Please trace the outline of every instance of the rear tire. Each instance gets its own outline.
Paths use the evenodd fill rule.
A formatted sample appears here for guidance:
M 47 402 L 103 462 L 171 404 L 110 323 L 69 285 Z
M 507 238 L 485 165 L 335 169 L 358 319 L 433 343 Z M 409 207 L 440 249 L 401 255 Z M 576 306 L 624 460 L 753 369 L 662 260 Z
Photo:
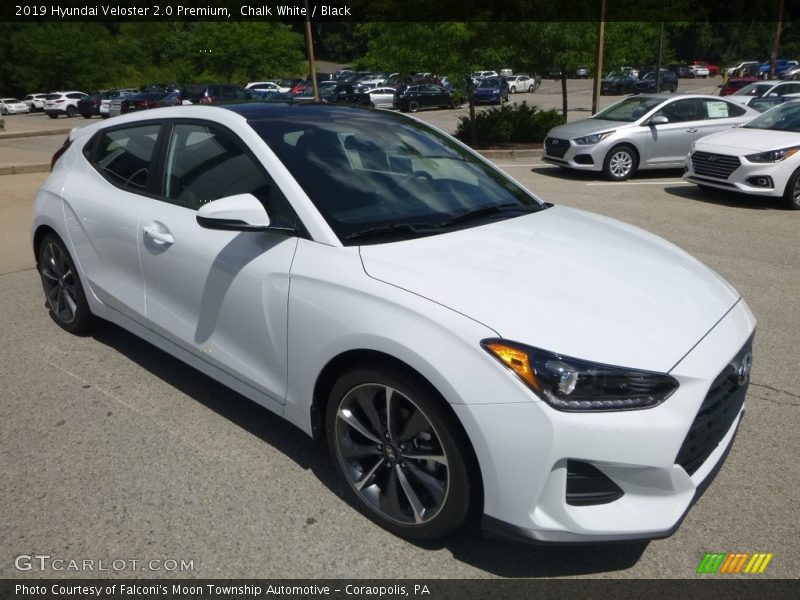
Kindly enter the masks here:
M 636 172 L 638 165 L 638 157 L 635 150 L 630 146 L 626 144 L 622 144 L 614 147 L 608 152 L 605 158 L 603 166 L 603 171 L 606 177 L 613 181 L 622 181 L 628 179 Z
M 88 330 L 94 323 L 75 264 L 60 238 L 53 234 L 45 236 L 40 245 L 37 264 L 51 318 L 62 328 L 71 333 L 78 333 Z
M 792 175 L 787 183 L 787 184 L 784 194 L 784 198 L 788 209 L 800 210 L 800 169 L 797 169 Z
M 439 539 L 460 527 L 469 516 L 471 500 L 475 493 L 471 456 L 461 429 L 440 399 L 419 379 L 406 371 L 386 365 L 375 364 L 357 367 L 341 376 L 331 390 L 326 417 L 326 434 L 333 463 L 346 485 L 350 499 L 366 516 L 396 535 L 417 540 Z
M 49 113 L 48 116 L 52 119 L 56 119 L 58 118 L 58 114 L 54 113 Z

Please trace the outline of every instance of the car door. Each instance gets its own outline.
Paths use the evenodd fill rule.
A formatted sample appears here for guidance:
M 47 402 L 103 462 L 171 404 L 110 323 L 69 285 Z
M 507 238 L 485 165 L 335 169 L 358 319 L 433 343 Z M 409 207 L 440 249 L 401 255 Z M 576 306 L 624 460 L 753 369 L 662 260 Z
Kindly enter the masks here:
M 668 123 L 656 125 L 648 124 L 649 134 L 647 138 L 645 163 L 651 167 L 676 167 L 682 165 L 693 141 L 702 137 L 737 125 L 740 121 L 740 117 L 747 112 L 744 108 L 721 99 L 687 98 L 671 101 L 652 116 L 663 116 L 669 119 Z
M 204 229 L 197 224 L 196 212 L 199 207 L 218 198 L 250 192 L 266 205 L 273 223 L 294 223 L 296 218 L 283 195 L 242 141 L 231 131 L 217 124 L 204 121 L 175 121 L 166 137 L 162 197 L 141 213 L 139 229 L 142 269 L 146 287 L 145 302 L 148 325 L 159 334 L 277 402 L 283 402 L 286 390 L 287 308 L 290 265 L 297 245 L 297 237 L 274 231 L 247 232 Z
M 65 209 L 66 221 L 70 238 L 91 290 L 101 302 L 138 321 L 142 321 L 145 313 L 144 298 L 144 284 L 139 259 L 140 241 L 138 225 L 140 216 L 153 202 L 156 173 L 153 164 L 161 127 L 159 122 L 147 122 L 105 129 L 88 142 L 84 152 L 92 168 L 73 170 L 65 181 L 63 197 L 71 199 Z

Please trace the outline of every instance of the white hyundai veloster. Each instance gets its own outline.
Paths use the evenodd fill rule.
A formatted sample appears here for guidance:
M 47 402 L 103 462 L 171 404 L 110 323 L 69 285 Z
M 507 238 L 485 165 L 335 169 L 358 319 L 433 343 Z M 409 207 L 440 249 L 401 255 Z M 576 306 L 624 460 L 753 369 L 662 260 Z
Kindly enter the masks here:
M 150 110 L 74 129 L 37 196 L 31 238 L 49 310 L 57 325 L 76 333 L 100 319 L 115 323 L 278 414 L 312 436 L 327 437 L 333 461 L 357 507 L 390 531 L 415 539 L 442 537 L 477 513 L 490 533 L 520 539 L 568 543 L 669 536 L 723 461 L 743 414 L 755 321 L 743 298 L 720 276 L 668 242 L 625 223 L 544 202 L 456 140 L 413 119 L 392 112 L 341 106 L 254 103 L 228 106 L 190 106 Z

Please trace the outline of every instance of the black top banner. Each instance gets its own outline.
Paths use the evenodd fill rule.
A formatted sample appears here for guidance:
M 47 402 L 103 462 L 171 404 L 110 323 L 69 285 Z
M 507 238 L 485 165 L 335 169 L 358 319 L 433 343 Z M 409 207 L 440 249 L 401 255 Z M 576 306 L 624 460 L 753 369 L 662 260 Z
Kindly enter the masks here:
M 244 21 L 252 20 L 293 22 L 309 19 L 319 22 L 385 22 L 400 21 L 421 22 L 476 21 L 499 22 L 540 21 L 600 21 L 705 22 L 721 21 L 732 22 L 791 22 L 800 19 L 800 0 L 625 0 L 574 0 L 568 3 L 557 0 L 430 0 L 273 0 L 142 0 L 124 1 L 86 0 L 54 2 L 45 0 L 4 3 L 0 7 L 0 21 L 24 22 L 47 21 Z

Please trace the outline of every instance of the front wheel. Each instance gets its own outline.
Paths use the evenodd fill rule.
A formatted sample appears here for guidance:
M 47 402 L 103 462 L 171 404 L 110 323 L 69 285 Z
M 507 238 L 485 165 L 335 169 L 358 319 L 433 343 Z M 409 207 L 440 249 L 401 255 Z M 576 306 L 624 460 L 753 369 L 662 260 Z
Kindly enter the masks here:
M 89 308 L 75 265 L 61 239 L 54 235 L 47 235 L 40 245 L 38 261 L 38 268 L 51 317 L 60 327 L 72 333 L 78 333 L 90 328 L 94 320 Z
M 793 173 L 788 182 L 784 194 L 784 198 L 789 209 L 800 210 L 800 168 Z
M 383 366 L 357 368 L 343 375 L 332 388 L 327 408 L 326 423 L 327 437 L 333 461 L 357 506 L 369 517 L 387 530 L 404 537 L 420 540 L 441 538 L 459 527 L 467 518 L 473 493 L 467 463 L 469 455 L 459 428 L 440 400 L 420 381 L 401 370 Z
M 409 101 L 407 105 L 408 111 L 413 113 L 418 111 L 420 107 L 419 103 L 417 101 L 411 100 L 413 101 Z
M 516 88 L 513 86 L 509 88 L 509 93 L 516 93 Z
M 66 109 L 66 114 L 68 118 L 71 118 L 75 116 L 76 112 L 76 108 L 72 106 L 68 106 Z
M 611 149 L 606 156 L 603 167 L 603 172 L 608 179 L 615 181 L 622 181 L 627 179 L 635 173 L 638 165 L 638 158 L 634 150 L 630 146 L 624 145 L 619 145 Z
M 56 119 L 58 118 L 58 114 L 54 113 L 48 113 L 48 116 L 52 119 Z

